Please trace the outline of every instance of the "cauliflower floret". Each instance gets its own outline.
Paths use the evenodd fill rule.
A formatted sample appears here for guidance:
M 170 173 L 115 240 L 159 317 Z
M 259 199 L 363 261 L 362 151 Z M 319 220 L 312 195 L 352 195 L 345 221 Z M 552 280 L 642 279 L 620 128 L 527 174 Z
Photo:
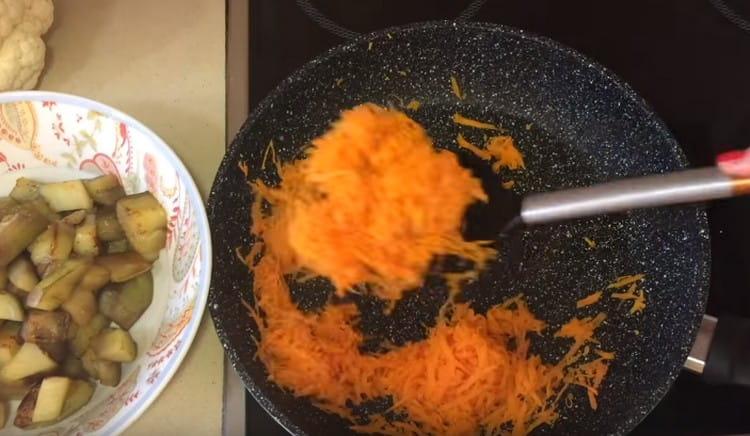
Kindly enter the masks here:
M 33 88 L 36 84 L 44 66 L 46 48 L 41 36 L 47 32 L 53 21 L 53 5 L 51 0 L 0 0 L 0 91 Z

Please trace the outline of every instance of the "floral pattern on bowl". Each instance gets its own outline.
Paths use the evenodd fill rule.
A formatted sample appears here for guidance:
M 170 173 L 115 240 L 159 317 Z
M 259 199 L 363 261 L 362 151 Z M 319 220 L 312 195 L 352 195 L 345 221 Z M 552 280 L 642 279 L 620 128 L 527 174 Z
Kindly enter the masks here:
M 118 177 L 129 194 L 149 190 L 160 202 L 168 214 L 168 244 L 153 267 L 155 291 L 153 304 L 131 330 L 139 351 L 136 361 L 123 367 L 122 381 L 115 389 L 98 385 L 92 401 L 79 412 L 55 426 L 21 432 L 9 422 L 1 434 L 39 434 L 50 435 L 119 434 L 150 405 L 175 373 L 195 336 L 207 299 L 211 265 L 211 250 L 207 218 L 199 192 L 179 158 L 158 136 L 134 119 L 105 105 L 81 98 L 62 94 L 32 91 L 0 94 L 0 196 L 7 195 L 16 178 L 23 176 L 50 181 L 112 173 Z

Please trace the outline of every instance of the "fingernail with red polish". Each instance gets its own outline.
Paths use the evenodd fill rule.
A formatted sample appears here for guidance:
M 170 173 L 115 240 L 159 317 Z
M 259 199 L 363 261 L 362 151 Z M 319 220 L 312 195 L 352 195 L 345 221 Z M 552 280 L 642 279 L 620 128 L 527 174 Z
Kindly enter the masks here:
M 716 161 L 718 164 L 729 163 L 739 160 L 745 157 L 747 151 L 743 150 L 735 150 L 731 151 L 725 152 L 717 156 Z

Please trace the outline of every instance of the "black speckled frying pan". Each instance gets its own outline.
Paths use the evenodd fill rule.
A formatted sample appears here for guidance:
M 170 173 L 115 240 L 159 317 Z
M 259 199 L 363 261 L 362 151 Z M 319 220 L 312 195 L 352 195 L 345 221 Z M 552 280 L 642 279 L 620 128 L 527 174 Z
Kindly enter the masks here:
M 271 139 L 283 160 L 293 159 L 310 140 L 325 131 L 341 110 L 367 101 L 395 106 L 416 98 L 423 106 L 409 113 L 428 130 L 438 146 L 457 152 L 464 163 L 481 173 L 483 168 L 454 143 L 458 128 L 450 119 L 455 112 L 504 126 L 516 140 L 526 159 L 526 171 L 501 173 L 501 180 L 514 180 L 517 195 L 587 185 L 622 177 L 666 172 L 684 167 L 687 160 L 662 122 L 633 91 L 600 66 L 557 43 L 502 26 L 475 24 L 429 23 L 375 33 L 329 51 L 288 78 L 258 106 L 240 132 L 224 160 L 212 190 L 209 209 L 216 255 L 209 307 L 217 330 L 233 365 L 254 397 L 292 434 L 348 434 L 348 426 L 341 418 L 319 411 L 306 400 L 296 398 L 269 382 L 263 364 L 254 359 L 256 328 L 240 303 L 241 298 L 252 301 L 252 276 L 234 254 L 235 247 L 252 244 L 248 231 L 251 196 L 237 162 L 248 161 L 252 174 L 274 184 L 276 172 L 261 170 L 262 153 Z M 708 285 L 709 247 L 706 214 L 695 206 L 644 210 L 525 230 L 518 273 L 497 262 L 463 293 L 476 309 L 483 310 L 515 294 L 525 293 L 532 311 L 554 328 L 574 316 L 605 310 L 610 318 L 598 333 L 603 347 L 618 354 L 604 383 L 596 412 L 589 408 L 583 391 L 575 391 L 575 406 L 561 408 L 562 417 L 548 432 L 574 435 L 625 433 L 642 420 L 665 394 L 683 366 L 704 310 Z M 389 318 L 380 314 L 380 302 L 365 298 L 358 302 L 363 312 L 363 329 L 372 335 L 399 343 L 423 337 L 422 323 L 431 320 L 446 294 L 439 284 L 423 292 L 407 295 Z M 603 287 L 621 274 L 646 273 L 647 308 L 642 315 L 630 316 L 626 307 L 606 298 L 598 308 L 575 310 L 575 301 Z M 297 296 L 302 306 L 314 305 L 326 286 Z M 460 102 L 451 92 L 449 79 L 452 74 L 460 81 L 467 98 Z M 540 343 L 538 352 L 544 356 L 556 353 L 553 344 Z M 483 132 L 461 129 L 471 140 L 481 141 Z M 583 237 L 596 241 L 596 249 L 588 248 Z

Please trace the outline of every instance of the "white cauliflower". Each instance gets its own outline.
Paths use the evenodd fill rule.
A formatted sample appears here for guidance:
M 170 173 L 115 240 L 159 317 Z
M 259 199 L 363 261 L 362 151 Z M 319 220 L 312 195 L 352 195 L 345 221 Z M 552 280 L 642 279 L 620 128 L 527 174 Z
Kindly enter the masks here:
M 53 5 L 52 0 L 0 0 L 0 91 L 24 89 L 31 89 L 36 86 L 39 76 L 43 70 L 46 48 L 41 36 L 47 32 L 53 21 Z

